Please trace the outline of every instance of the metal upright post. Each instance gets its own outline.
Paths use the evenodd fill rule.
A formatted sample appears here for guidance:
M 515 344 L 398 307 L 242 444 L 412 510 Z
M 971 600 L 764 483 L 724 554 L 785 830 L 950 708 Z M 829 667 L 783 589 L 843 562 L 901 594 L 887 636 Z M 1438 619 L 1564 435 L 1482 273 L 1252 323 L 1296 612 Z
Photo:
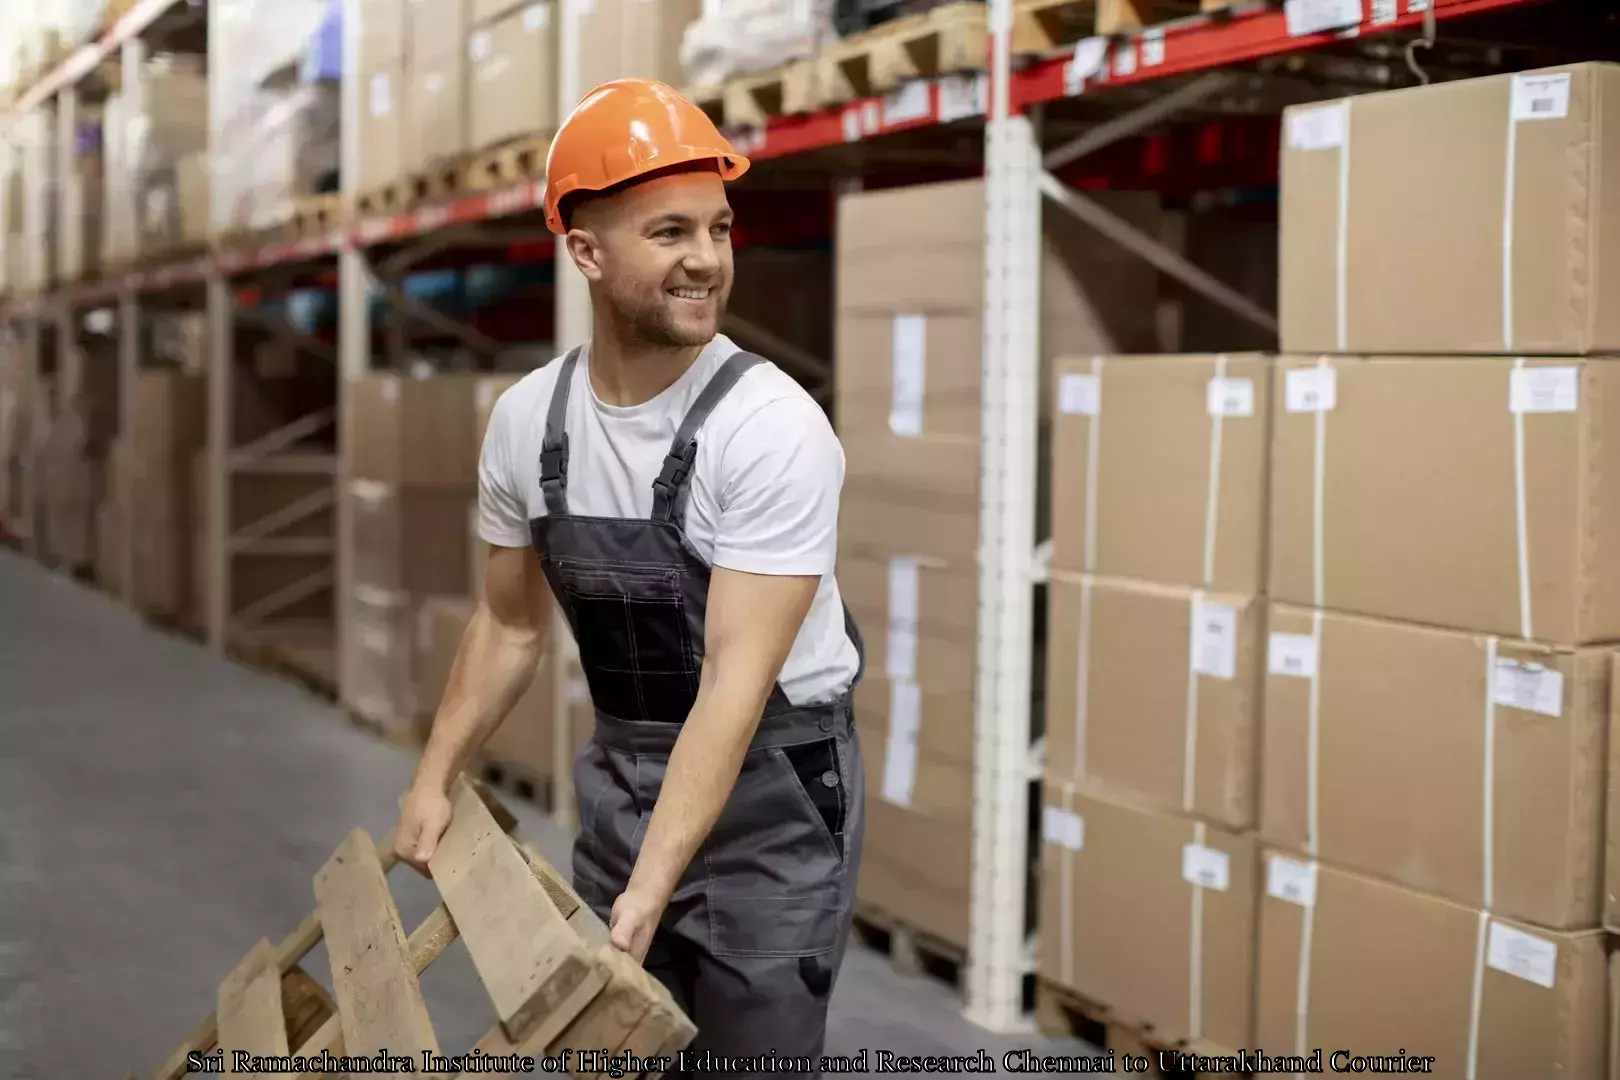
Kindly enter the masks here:
M 137 294 L 128 286 L 120 288 L 118 295 L 119 432 L 127 440 L 135 425 L 135 385 L 139 376 L 142 327 Z M 120 469 L 119 481 L 123 488 L 116 493 L 117 504 L 124 518 L 118 555 L 123 597 L 128 604 L 136 601 L 135 529 L 131 520 L 136 497 L 136 478 L 134 468 Z M 145 44 L 136 38 L 127 41 L 120 47 L 121 91 L 124 101 L 139 104 L 141 97 L 141 72 L 145 59 Z M 105 223 L 117 235 L 132 239 L 136 234 L 138 196 L 132 184 L 125 184 L 126 194 L 118 202 L 115 212 L 121 221 Z M 130 125 L 122 122 L 110 136 L 102 136 L 117 143 L 116 156 L 121 168 L 130 169 L 129 155 L 125 152 L 124 132 Z
M 1030 745 L 1039 352 L 1039 253 L 1040 249 L 1039 150 L 1030 119 L 1013 110 L 1010 97 L 1011 0 L 991 0 L 992 59 L 985 150 L 987 246 L 982 368 L 979 579 L 971 916 L 965 1016 L 980 1026 L 1002 1033 L 1024 1029 L 1025 911 Z
M 234 339 L 233 298 L 230 282 L 216 265 L 206 274 L 207 362 L 207 504 L 206 555 L 209 582 L 206 623 L 210 648 L 223 653 L 230 643 L 230 618 L 233 607 L 230 539 L 232 520 L 231 454 L 234 404 Z M 225 18 L 212 16 L 208 23 L 207 51 L 210 69 L 215 75 L 208 79 L 210 159 L 221 149 L 220 131 L 230 118 L 224 113 L 219 72 L 226 70 L 231 58 L 227 55 Z M 212 191 L 212 219 L 216 230 L 226 225 L 228 201 L 217 184 Z
M 336 594 L 334 601 L 336 678 L 340 701 L 349 701 L 350 597 L 353 591 L 354 530 L 349 491 L 355 434 L 348 420 L 346 402 L 353 380 L 362 378 L 370 367 L 369 277 L 364 254 L 355 244 L 355 232 L 347 231 L 339 248 L 338 305 L 338 336 L 336 505 L 337 515 Z M 340 181 L 345 210 L 354 209 L 360 192 L 362 149 L 360 131 L 363 113 L 363 88 L 359 73 L 359 30 L 363 16 L 362 0 L 343 0 L 343 66 L 340 85 Z

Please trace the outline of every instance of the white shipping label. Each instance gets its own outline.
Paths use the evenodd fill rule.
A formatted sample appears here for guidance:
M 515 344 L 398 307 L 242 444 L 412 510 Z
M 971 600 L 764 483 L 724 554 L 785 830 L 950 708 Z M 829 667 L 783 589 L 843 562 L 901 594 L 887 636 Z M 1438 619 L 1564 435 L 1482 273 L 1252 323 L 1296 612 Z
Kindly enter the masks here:
M 889 563 L 886 674 L 889 679 L 915 680 L 918 643 L 918 560 L 913 557 L 895 557 Z
M 922 436 L 926 361 L 926 316 L 919 314 L 901 314 L 894 317 L 892 346 L 893 352 L 892 377 L 893 388 L 890 419 L 891 433 L 900 436 L 913 437 Z
M 372 75 L 369 87 L 369 95 L 370 115 L 376 118 L 387 117 L 391 111 L 391 83 L 390 76 L 385 73 Z
M 1254 385 L 1252 380 L 1247 378 L 1212 378 L 1207 385 L 1207 411 L 1212 416 L 1251 417 L 1254 412 Z
M 1143 68 L 1157 66 L 1163 63 L 1165 59 L 1165 50 L 1164 33 L 1162 29 L 1144 31 L 1141 40 L 1141 60 Z
M 1375 26 L 1387 25 L 1395 21 L 1398 15 L 1398 5 L 1397 0 L 1371 0 L 1370 9 L 1371 22 Z
M 480 62 L 488 58 L 492 52 L 492 43 L 489 33 L 480 31 L 468 36 L 468 53 L 469 59 L 475 62 Z
M 887 126 L 930 119 L 933 115 L 933 99 L 930 84 L 926 79 L 907 83 L 898 89 L 886 95 L 883 100 L 883 125 Z
M 427 93 L 432 94 L 437 94 L 443 89 L 444 83 L 444 78 L 442 74 L 436 72 L 428 75 L 424 80 L 424 88 Z
M 987 105 L 987 79 L 981 75 L 956 75 L 943 78 L 938 82 L 938 120 L 940 124 L 947 124 L 966 118 L 985 114 Z
M 1336 404 L 1336 370 L 1330 367 L 1309 367 L 1289 370 L 1286 375 L 1285 386 L 1286 411 L 1293 413 L 1308 412 L 1328 412 L 1333 410 Z
M 1302 678 L 1314 678 L 1317 671 L 1318 648 L 1315 635 L 1274 632 L 1269 635 L 1268 650 L 1268 670 L 1270 674 Z
M 1043 812 L 1043 836 L 1046 841 L 1073 851 L 1083 850 L 1084 832 L 1084 823 L 1082 818 L 1073 812 L 1059 807 L 1047 806 Z
M 862 135 L 861 130 L 860 111 L 857 107 L 844 110 L 842 117 L 842 125 L 844 142 L 853 142 L 861 140 Z
M 1118 44 L 1115 49 L 1114 69 L 1116 74 L 1122 77 L 1126 77 L 1134 74 L 1137 68 L 1137 54 L 1135 42 L 1129 38 Z
M 1311 35 L 1358 25 L 1362 18 L 1362 0 L 1285 0 L 1285 14 L 1287 29 L 1290 36 Z
M 589 701 L 588 685 L 584 679 L 575 677 L 567 679 L 564 690 L 566 701 L 571 704 L 582 704 Z
M 1269 858 L 1267 873 L 1267 895 L 1306 907 L 1314 906 L 1316 890 L 1316 864 L 1274 855 Z
M 1557 971 L 1557 946 L 1555 942 L 1493 921 L 1488 935 L 1487 964 L 1491 967 L 1549 989 L 1554 988 Z
M 1235 675 L 1237 644 L 1237 610 L 1231 605 L 1213 601 L 1195 599 L 1192 607 L 1191 666 L 1194 673 L 1230 681 Z
M 1511 107 L 1511 119 L 1515 121 L 1530 120 L 1561 119 L 1567 116 L 1570 102 L 1571 76 L 1568 72 L 1560 74 L 1538 75 L 1517 74 L 1513 76 Z
M 1579 404 L 1579 369 L 1573 365 L 1514 368 L 1510 375 L 1510 413 L 1548 413 L 1577 411 Z
M 1287 140 L 1289 148 L 1310 151 L 1341 147 L 1345 144 L 1347 124 L 1347 103 L 1341 102 L 1294 111 L 1289 114 L 1287 128 Z
M 1188 844 L 1183 847 L 1182 877 L 1193 885 L 1225 892 L 1229 887 L 1229 857 L 1223 852 L 1196 844 Z
M 882 799 L 901 806 L 909 806 L 914 793 L 918 753 L 917 741 L 920 724 L 920 691 L 915 683 L 893 679 L 890 683 L 889 735 L 886 743 L 884 772 L 881 791 Z
M 1498 659 L 1495 666 L 1492 694 L 1495 705 L 1535 712 L 1553 718 L 1561 717 L 1564 692 L 1564 677 L 1562 672 L 1532 662 Z
M 1058 390 L 1058 410 L 1064 414 L 1095 416 L 1100 412 L 1100 377 L 1092 374 L 1065 374 L 1060 378 Z
M 531 33 L 539 32 L 549 28 L 550 22 L 550 7 L 545 4 L 535 4 L 525 9 L 522 18 L 522 24 L 525 31 Z

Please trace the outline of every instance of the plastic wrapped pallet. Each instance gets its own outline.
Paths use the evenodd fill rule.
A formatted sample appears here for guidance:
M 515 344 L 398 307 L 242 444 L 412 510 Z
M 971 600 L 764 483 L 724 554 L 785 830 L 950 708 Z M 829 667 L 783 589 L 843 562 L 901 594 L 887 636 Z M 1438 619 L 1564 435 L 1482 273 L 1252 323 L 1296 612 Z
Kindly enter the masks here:
M 687 85 L 702 86 L 718 85 L 736 76 L 762 71 L 815 55 L 825 43 L 835 38 L 830 0 L 712 0 L 704 5 L 703 15 L 686 25 L 679 54 Z

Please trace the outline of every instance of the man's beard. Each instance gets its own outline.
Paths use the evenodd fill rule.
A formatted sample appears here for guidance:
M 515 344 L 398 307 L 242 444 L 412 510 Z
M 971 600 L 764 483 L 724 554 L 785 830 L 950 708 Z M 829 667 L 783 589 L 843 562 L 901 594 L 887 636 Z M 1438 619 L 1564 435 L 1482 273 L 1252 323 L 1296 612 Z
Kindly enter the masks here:
M 627 344 L 633 344 L 661 350 L 670 350 L 707 345 L 717 330 L 719 320 L 724 315 L 729 295 L 715 287 L 716 330 L 710 330 L 682 325 L 672 317 L 662 288 L 652 295 L 624 288 L 616 281 L 610 288 L 609 296 Z

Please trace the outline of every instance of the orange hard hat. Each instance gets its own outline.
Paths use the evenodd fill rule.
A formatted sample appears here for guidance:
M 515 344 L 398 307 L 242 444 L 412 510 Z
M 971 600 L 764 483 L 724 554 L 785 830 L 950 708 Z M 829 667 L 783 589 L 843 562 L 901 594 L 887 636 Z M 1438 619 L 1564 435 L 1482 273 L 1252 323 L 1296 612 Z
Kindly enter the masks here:
M 556 234 L 566 232 L 559 207 L 561 200 L 571 193 L 601 191 L 651 172 L 680 165 L 713 160 L 723 180 L 733 180 L 745 174 L 751 162 L 736 152 L 703 110 L 665 83 L 644 79 L 623 79 L 602 84 L 590 92 L 565 120 L 552 142 L 547 159 L 544 210 L 547 227 Z

